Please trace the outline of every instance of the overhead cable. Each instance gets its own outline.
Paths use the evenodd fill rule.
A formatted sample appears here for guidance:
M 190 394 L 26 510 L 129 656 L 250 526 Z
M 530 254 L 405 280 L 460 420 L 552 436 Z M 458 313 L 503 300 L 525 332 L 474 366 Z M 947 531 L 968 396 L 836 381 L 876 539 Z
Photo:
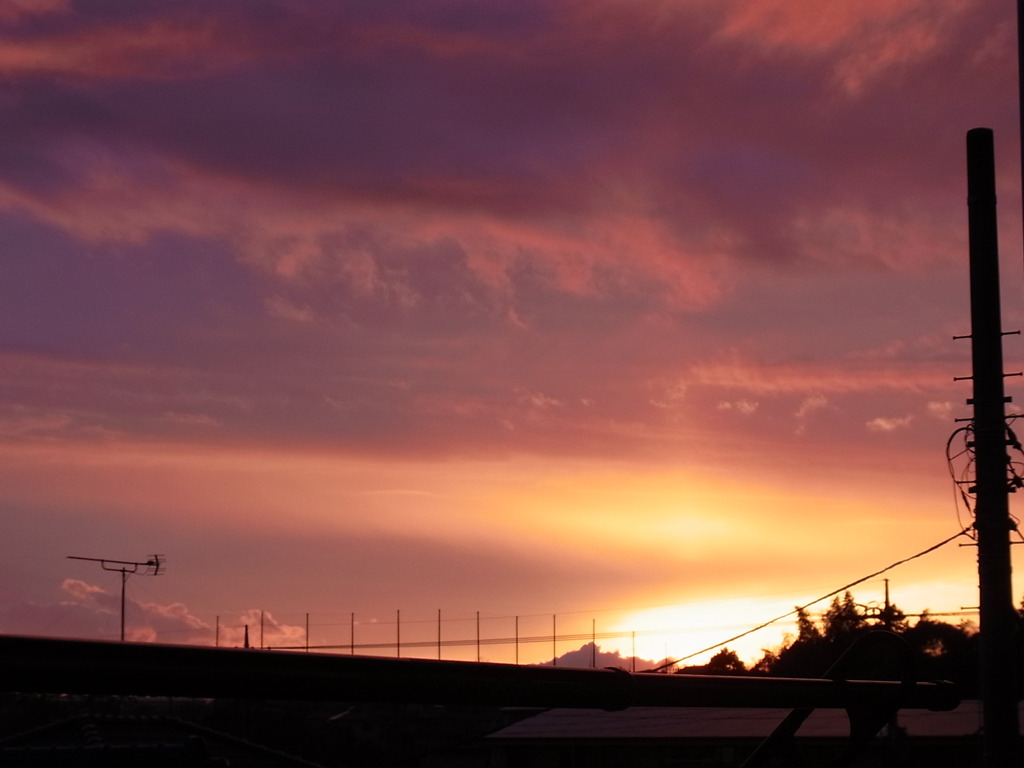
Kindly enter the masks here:
M 663 670 L 681 662 L 719 648 L 799 613 L 820 602 L 836 595 L 864 582 L 872 579 L 912 560 L 919 558 L 940 548 L 962 536 L 968 535 L 970 530 L 969 526 L 948 538 L 922 551 L 893 563 L 882 569 L 851 582 L 790 611 L 741 633 L 716 644 L 645 671 L 654 672 Z

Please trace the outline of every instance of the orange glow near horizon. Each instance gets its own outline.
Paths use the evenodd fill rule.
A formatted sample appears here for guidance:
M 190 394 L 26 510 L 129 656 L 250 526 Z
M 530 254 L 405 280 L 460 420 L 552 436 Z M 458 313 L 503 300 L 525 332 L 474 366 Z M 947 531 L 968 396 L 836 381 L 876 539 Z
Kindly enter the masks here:
M 528 638 L 521 662 L 542 663 L 599 637 L 601 647 L 655 659 L 687 656 L 928 548 L 971 525 L 971 512 L 955 499 L 943 447 L 969 414 L 970 366 L 969 313 L 963 126 L 987 125 L 995 132 L 1001 208 L 1020 206 L 1016 51 L 1005 3 L 956 0 L 832 0 L 828 14 L 807 13 L 808 0 L 490 3 L 272 3 L 273 14 L 251 14 L 245 4 L 158 0 L 83 15 L 65 0 L 0 4 L 0 71 L 5 75 L 5 151 L 0 153 L 0 220 L 8 245 L 0 291 L 0 507 L 7 547 L 0 565 L 0 632 L 117 635 L 118 588 L 109 575 L 67 554 L 130 559 L 165 553 L 167 574 L 128 583 L 130 636 L 166 642 L 234 642 L 257 619 L 271 645 L 313 641 L 344 647 L 354 629 L 370 650 L 390 655 L 401 610 L 410 654 L 436 655 L 437 637 L 473 638 L 478 611 L 490 660 L 512 661 L 516 616 Z M 956 542 L 888 571 L 893 601 L 906 611 L 956 612 L 977 602 L 975 550 Z M 1019 327 L 1021 226 L 1012 215 L 1001 222 L 1006 328 Z M 748 663 L 784 638 L 785 621 L 729 645 Z M 1019 369 L 1021 338 L 1006 337 L 1006 371 Z M 880 600 L 878 577 L 852 589 L 859 602 Z M 472 659 L 478 649 L 453 641 L 450 651 Z
M 791 611 L 795 607 L 922 549 L 948 532 L 950 527 L 925 523 L 935 499 L 917 499 L 918 512 L 903 499 L 836 496 L 796 495 L 758 483 L 724 485 L 671 468 L 636 467 L 622 462 L 570 462 L 551 468 L 543 462 L 382 462 L 314 452 L 285 453 L 234 449 L 109 444 L 105 446 L 4 446 L 0 452 L 15 479 L 7 493 L 38 505 L 83 504 L 101 506 L 128 521 L 142 515 L 171 524 L 203 524 L 210 533 L 246 526 L 252 534 L 276 536 L 297 525 L 343 551 L 353 541 L 397 536 L 426 552 L 443 545 L 453 558 L 474 553 L 545 565 L 554 576 L 511 601 L 503 588 L 493 594 L 455 583 L 427 603 L 446 605 L 448 618 L 480 609 L 489 617 L 496 602 L 523 616 L 522 635 L 548 636 L 547 616 L 561 614 L 565 632 L 582 640 L 557 644 L 559 654 L 583 644 L 590 621 L 600 625 L 599 649 L 650 660 L 684 658 Z M 907 612 L 955 611 L 975 604 L 972 552 L 952 545 L 891 572 L 893 601 Z M 373 611 L 385 618 L 360 626 L 360 633 L 389 642 L 389 606 L 405 606 L 410 617 L 407 639 L 418 630 L 432 636 L 421 596 L 411 606 L 403 594 L 417 573 L 398 560 L 389 567 L 394 586 L 374 599 Z M 223 592 L 215 581 L 203 587 L 219 594 L 214 604 L 199 595 L 183 573 L 175 579 L 174 599 L 200 611 L 251 610 L 258 592 Z M 791 617 L 728 644 L 748 664 L 778 645 L 794 624 Z M 277 594 L 274 613 L 291 629 L 278 632 L 295 643 L 296 611 L 305 606 L 320 620 L 340 606 L 307 596 L 284 603 Z M 607 584 L 609 589 L 585 595 L 587 604 L 624 607 L 580 612 L 578 595 L 566 590 L 557 574 Z M 522 647 L 522 663 L 545 661 L 554 652 L 544 640 Z M 851 589 L 858 601 L 880 601 L 881 577 Z M 355 586 L 343 598 L 360 606 L 360 623 L 365 619 L 364 587 Z M 498 662 L 514 660 L 509 647 L 488 647 L 487 657 Z M 333 630 L 316 630 L 344 645 L 344 617 Z M 59 464 L 63 483 L 49 486 L 39 480 Z M 488 630 L 511 637 L 512 628 L 491 617 Z M 262 569 L 254 562 L 246 567 L 256 585 Z M 705 663 L 713 651 L 688 658 L 687 664 Z M 884 520 L 898 501 L 901 518 Z M 514 586 L 520 575 L 511 570 L 506 578 Z M 812 607 L 812 613 L 826 609 L 827 601 Z

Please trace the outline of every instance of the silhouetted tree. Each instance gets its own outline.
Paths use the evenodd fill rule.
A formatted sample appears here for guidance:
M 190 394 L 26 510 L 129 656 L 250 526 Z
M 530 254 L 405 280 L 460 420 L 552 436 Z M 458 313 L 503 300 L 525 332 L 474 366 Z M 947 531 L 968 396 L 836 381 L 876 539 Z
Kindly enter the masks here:
M 798 633 L 796 639 L 789 639 L 769 658 L 767 653 L 754 667 L 774 676 L 791 677 L 818 677 L 828 668 L 832 655 L 820 629 L 804 609 L 797 608 L 797 627 Z
M 750 667 L 750 673 L 765 675 L 773 674 L 772 670 L 778 663 L 778 655 L 775 650 L 767 649 L 762 649 L 762 657 Z
M 685 668 L 680 672 L 695 674 L 753 674 L 783 677 L 821 677 L 854 641 L 868 632 L 884 629 L 901 636 L 912 649 L 917 680 L 948 680 L 957 684 L 963 698 L 977 697 L 978 693 L 979 630 L 973 623 L 965 621 L 955 625 L 935 620 L 925 611 L 912 626 L 904 612 L 892 603 L 879 609 L 858 605 L 851 593 L 847 592 L 841 598 L 836 596 L 817 623 L 804 608 L 796 608 L 797 635 L 788 636 L 778 649 L 764 649 L 762 658 L 747 668 L 729 648 L 724 648 L 705 665 Z M 904 657 L 889 646 L 876 646 L 876 650 L 852 659 L 852 674 L 863 679 L 897 679 L 903 675 Z M 1024 695 L 1024 599 L 1018 611 L 1021 619 L 1018 666 L 1020 692 Z
M 860 633 L 867 625 L 866 619 L 861 607 L 856 604 L 851 593 L 846 591 L 841 601 L 838 596 L 834 598 L 822 618 L 823 628 L 823 636 L 833 644 L 838 643 L 846 644 L 849 640 Z
M 739 658 L 735 652 L 727 648 L 724 648 L 710 659 L 706 667 L 709 674 L 741 674 L 747 671 L 745 664 Z
M 972 625 L 964 623 L 955 625 L 933 620 L 925 614 L 915 624 L 900 634 L 914 650 L 918 668 L 918 678 L 924 680 L 948 680 L 957 683 L 965 696 L 974 696 L 977 692 L 978 660 L 978 634 Z
M 797 622 L 798 634 L 796 642 L 805 643 L 815 642 L 822 638 L 821 632 L 813 620 L 804 608 L 797 608 Z
M 891 604 L 874 612 L 857 604 L 848 591 L 842 598 L 834 598 L 818 624 L 803 610 L 797 610 L 797 636 L 788 638 L 779 649 L 766 650 L 762 658 L 751 667 L 751 672 L 788 677 L 818 677 L 825 673 L 848 646 L 861 635 L 876 629 L 887 629 L 901 636 L 913 650 L 917 679 L 922 680 L 949 680 L 959 685 L 963 697 L 977 696 L 978 656 L 979 632 L 973 624 L 966 622 L 955 625 L 935 620 L 925 612 L 912 626 L 901 609 Z M 894 669 L 882 658 L 858 661 L 866 678 L 872 676 L 871 665 L 876 662 L 879 674 L 894 674 Z M 1020 669 L 1024 670 L 1024 643 L 1021 647 Z M 1024 623 L 1024 600 L 1019 611 Z
M 747 673 L 747 669 L 744 663 L 735 652 L 724 646 L 720 651 L 713 656 L 705 665 L 688 666 L 678 670 L 677 674 L 733 675 Z
M 909 628 L 908 621 L 905 613 L 894 604 L 890 603 L 881 608 L 872 618 L 876 620 L 881 627 L 890 631 L 900 634 Z

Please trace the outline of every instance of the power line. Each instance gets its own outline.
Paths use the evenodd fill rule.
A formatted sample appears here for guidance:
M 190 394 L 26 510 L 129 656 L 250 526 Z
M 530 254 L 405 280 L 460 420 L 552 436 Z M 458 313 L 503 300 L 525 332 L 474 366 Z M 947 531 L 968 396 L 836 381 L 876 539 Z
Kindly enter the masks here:
M 851 582 L 788 612 L 732 637 L 703 649 L 653 668 L 646 671 L 660 671 L 679 663 L 726 645 L 756 632 L 791 616 L 795 615 L 809 607 L 887 572 L 899 566 L 930 553 L 950 543 L 961 536 L 968 535 L 970 528 L 965 528 L 956 534 L 922 551 L 893 563 L 880 570 Z
M 527 617 L 551 616 L 545 613 L 515 615 L 517 631 L 515 637 L 486 637 L 478 635 L 472 638 L 442 640 L 438 637 L 428 640 L 403 640 L 398 638 L 401 648 L 430 648 L 515 645 L 517 649 L 521 645 L 579 641 L 618 640 L 629 638 L 674 635 L 693 632 L 695 628 L 691 626 L 684 629 L 665 629 L 626 630 L 597 632 L 592 628 L 590 632 L 561 633 L 554 632 L 534 635 L 521 635 L 518 631 L 518 620 Z M 930 553 L 967 534 L 969 529 L 964 530 L 928 548 L 842 586 L 788 612 L 708 647 L 652 668 L 646 671 L 659 671 L 678 663 L 716 649 L 757 632 L 853 587 L 875 578 L 899 566 Z M 351 652 L 395 648 L 396 640 L 355 643 L 354 634 L 350 642 L 308 645 L 308 625 L 306 642 L 301 645 L 275 645 L 276 650 L 303 649 L 325 651 L 347 649 Z M 957 612 L 913 614 L 907 616 L 949 616 L 976 615 L 976 611 L 962 611 Z M 413 624 L 442 623 L 439 617 L 431 620 L 413 620 L 405 622 Z M 398 622 L 374 621 L 364 626 L 385 627 Z M 322 627 L 341 625 L 335 621 L 315 624 Z M 462 622 L 469 620 L 460 618 L 447 621 Z M 488 620 L 507 617 L 489 616 Z M 355 629 L 354 617 L 349 623 Z M 702 628 L 705 633 L 710 628 Z

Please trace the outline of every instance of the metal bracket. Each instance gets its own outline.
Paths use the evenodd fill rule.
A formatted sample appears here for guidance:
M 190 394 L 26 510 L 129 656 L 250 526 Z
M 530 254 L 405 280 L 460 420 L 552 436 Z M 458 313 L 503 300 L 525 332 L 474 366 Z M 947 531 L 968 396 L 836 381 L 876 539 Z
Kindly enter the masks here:
M 823 677 L 836 681 L 845 681 L 857 674 L 863 674 L 864 664 L 879 663 L 896 672 L 901 684 L 900 691 L 912 690 L 916 683 L 916 673 L 912 650 L 905 640 L 888 631 L 875 631 L 861 636 L 844 652 Z M 742 768 L 762 768 L 768 766 L 790 766 L 805 768 L 808 764 L 797 749 L 796 734 L 802 724 L 814 710 L 807 708 L 792 710 L 776 728 L 744 762 Z M 820 768 L 839 768 L 850 765 L 853 760 L 884 726 L 892 721 L 901 704 L 897 698 L 889 704 L 860 705 L 856 704 L 846 707 L 850 728 L 849 739 L 840 755 L 820 766 Z

